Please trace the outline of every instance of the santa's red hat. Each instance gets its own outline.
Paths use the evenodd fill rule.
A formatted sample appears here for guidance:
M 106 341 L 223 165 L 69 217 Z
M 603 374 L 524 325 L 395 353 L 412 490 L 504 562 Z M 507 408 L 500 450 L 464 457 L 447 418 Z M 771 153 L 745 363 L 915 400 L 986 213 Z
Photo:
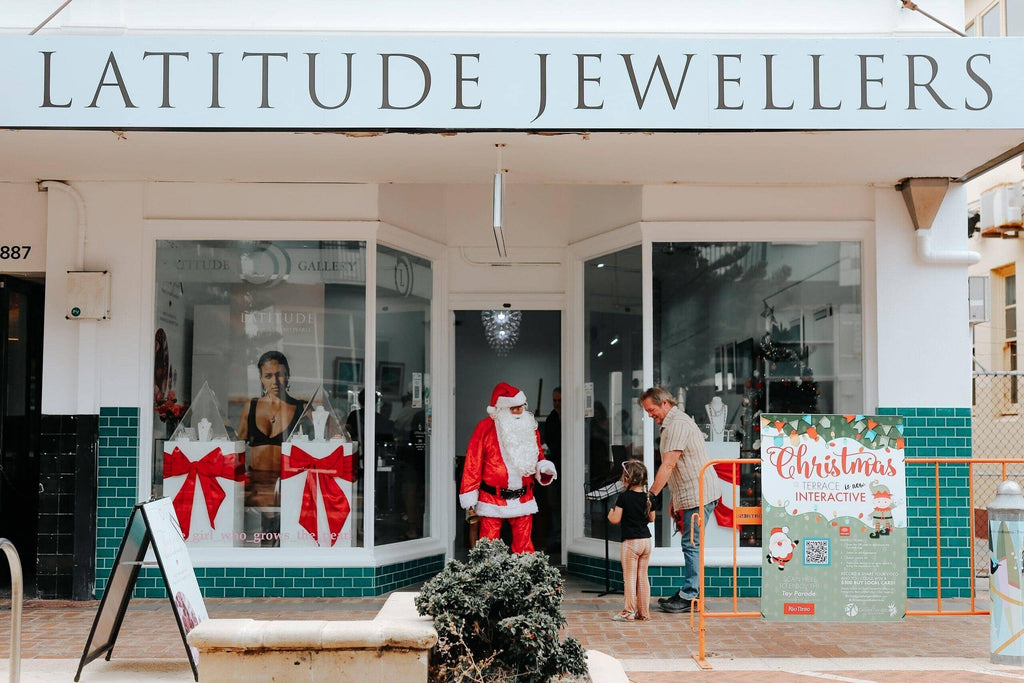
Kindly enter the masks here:
M 778 533 L 788 533 L 789 530 L 788 527 L 776 527 L 771 529 L 770 535 L 773 536 Z
M 487 409 L 488 414 L 494 415 L 498 409 L 515 407 L 526 404 L 526 396 L 521 390 L 511 385 L 504 382 L 500 382 L 494 387 L 489 405 Z

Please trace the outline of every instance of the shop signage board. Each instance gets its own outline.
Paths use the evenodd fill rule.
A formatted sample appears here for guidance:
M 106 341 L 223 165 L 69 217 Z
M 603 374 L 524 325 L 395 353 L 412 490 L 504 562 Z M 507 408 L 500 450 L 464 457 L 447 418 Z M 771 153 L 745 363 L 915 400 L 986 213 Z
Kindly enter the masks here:
M 907 523 L 903 425 L 900 416 L 770 414 L 761 416 L 762 500 L 762 616 L 771 621 L 822 621 L 839 622 L 900 621 L 905 616 Z
M 1024 100 L 1024 38 L 724 38 L 654 35 L 562 34 L 448 34 L 411 33 L 320 36 L 183 35 L 179 36 L 0 36 L 0 59 L 13 67 L 0 72 L 0 127 L 157 129 L 348 130 L 811 130 L 1016 129 Z
M 188 632 L 208 616 L 183 536 L 170 498 L 161 498 L 135 505 L 129 518 L 122 541 L 112 568 L 74 680 L 78 681 L 84 666 L 102 656 L 109 661 L 141 568 L 152 564 L 144 560 L 151 546 L 165 583 L 182 640 L 196 681 L 198 681 L 198 651 L 188 646 L 186 638 Z

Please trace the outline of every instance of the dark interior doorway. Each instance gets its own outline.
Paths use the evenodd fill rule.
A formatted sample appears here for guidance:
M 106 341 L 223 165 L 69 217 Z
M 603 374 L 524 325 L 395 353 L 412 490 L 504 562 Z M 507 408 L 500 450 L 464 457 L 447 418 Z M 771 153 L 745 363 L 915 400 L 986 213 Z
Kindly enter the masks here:
M 485 417 L 492 390 L 498 382 L 506 382 L 520 389 L 527 395 L 529 411 L 535 414 L 543 437 L 545 422 L 551 416 L 553 391 L 561 385 L 561 311 L 533 310 L 522 311 L 518 326 L 518 340 L 501 356 L 488 339 L 480 310 L 454 312 L 455 368 L 455 426 L 456 444 L 455 463 L 456 491 L 461 477 L 461 465 L 471 435 L 478 422 Z M 534 516 L 533 539 L 535 548 L 548 554 L 553 564 L 561 564 L 561 510 L 562 484 L 560 443 L 548 445 L 549 454 L 559 471 L 559 478 L 549 487 L 534 486 L 540 511 Z M 463 560 L 469 548 L 471 531 L 464 511 L 460 509 L 456 498 L 456 520 L 454 556 Z
M 12 541 L 20 556 L 27 590 L 34 582 L 36 570 L 39 488 L 39 450 L 44 286 L 40 283 L 0 274 L 0 411 L 0 536 Z M 0 561 L 0 585 L 10 587 L 8 564 Z

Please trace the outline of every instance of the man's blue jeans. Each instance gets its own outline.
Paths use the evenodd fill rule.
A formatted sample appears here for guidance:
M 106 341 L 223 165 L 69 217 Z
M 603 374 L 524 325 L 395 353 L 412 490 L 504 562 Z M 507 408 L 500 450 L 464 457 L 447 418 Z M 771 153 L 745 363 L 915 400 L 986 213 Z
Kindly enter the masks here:
M 679 596 L 686 600 L 694 600 L 698 598 L 700 589 L 699 578 L 700 528 L 694 528 L 693 539 L 691 543 L 691 526 L 693 518 L 701 508 L 695 507 L 683 510 L 683 527 L 681 545 L 685 563 L 684 572 L 684 583 L 678 592 Z M 718 499 L 704 505 L 703 517 L 705 526 L 713 514 L 718 502 Z

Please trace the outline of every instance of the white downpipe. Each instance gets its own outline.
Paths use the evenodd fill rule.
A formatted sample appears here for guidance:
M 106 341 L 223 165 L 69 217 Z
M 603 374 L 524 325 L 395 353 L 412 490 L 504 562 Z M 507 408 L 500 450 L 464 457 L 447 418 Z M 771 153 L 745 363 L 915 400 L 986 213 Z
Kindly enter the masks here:
M 953 265 L 971 265 L 977 263 L 981 260 L 981 255 L 977 252 L 966 250 L 936 250 L 931 246 L 931 229 L 921 229 L 916 231 L 917 235 L 918 256 L 927 263 Z
M 83 320 L 76 323 L 78 332 L 77 367 L 76 412 L 80 414 L 95 414 L 99 412 L 97 347 L 97 321 Z M 87 238 L 87 218 L 85 201 L 79 192 L 67 182 L 54 180 L 39 181 L 37 186 L 40 191 L 58 190 L 65 195 L 71 198 L 75 205 L 77 217 L 77 247 L 73 265 L 69 270 L 81 271 L 85 269 L 85 250 Z
M 84 264 L 87 227 L 86 206 L 84 200 L 79 192 L 69 184 L 63 181 L 51 180 L 46 180 L 38 182 L 38 189 L 48 192 L 51 188 L 59 190 L 71 198 L 75 203 L 78 222 L 77 231 L 77 250 L 73 270 L 84 270 Z

